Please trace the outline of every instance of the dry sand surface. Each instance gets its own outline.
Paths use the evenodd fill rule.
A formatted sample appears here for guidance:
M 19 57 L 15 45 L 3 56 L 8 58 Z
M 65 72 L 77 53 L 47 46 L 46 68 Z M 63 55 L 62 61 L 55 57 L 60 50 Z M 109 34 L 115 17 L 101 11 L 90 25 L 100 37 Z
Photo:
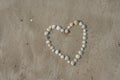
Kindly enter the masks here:
M 0 80 L 120 80 L 120 0 L 0 0 Z M 44 32 L 49 25 L 56 24 L 61 25 L 65 27 L 71 22 L 76 19 L 84 21 L 88 26 L 88 40 L 87 47 L 85 53 L 82 57 L 78 62 L 76 66 L 72 66 L 68 64 L 63 60 L 59 59 L 55 54 L 54 56 L 45 43 Z M 55 31 L 52 35 L 52 38 L 56 46 L 72 57 L 75 55 L 81 46 L 82 34 L 81 30 L 77 27 L 72 29 L 72 32 L 67 36 Z M 29 19 L 33 19 L 32 23 Z

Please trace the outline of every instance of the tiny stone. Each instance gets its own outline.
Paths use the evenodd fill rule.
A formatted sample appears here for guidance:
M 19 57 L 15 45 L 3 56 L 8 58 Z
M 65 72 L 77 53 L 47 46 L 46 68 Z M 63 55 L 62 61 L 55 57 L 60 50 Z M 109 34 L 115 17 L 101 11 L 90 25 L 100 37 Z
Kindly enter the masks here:
M 120 47 L 120 43 L 118 43 L 119 48 Z
M 54 49 L 53 45 L 52 47 L 51 45 L 50 49 Z
M 34 21 L 32 20 L 34 19 L 30 19 L 30 22 Z

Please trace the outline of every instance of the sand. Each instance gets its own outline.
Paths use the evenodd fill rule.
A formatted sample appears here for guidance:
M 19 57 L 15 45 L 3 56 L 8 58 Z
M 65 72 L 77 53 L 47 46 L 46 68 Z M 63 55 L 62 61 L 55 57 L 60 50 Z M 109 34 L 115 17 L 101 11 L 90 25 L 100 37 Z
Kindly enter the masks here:
M 0 80 L 120 80 L 120 24 L 120 0 L 0 0 Z M 69 23 L 77 19 L 82 20 L 87 24 L 88 28 L 88 40 L 87 47 L 83 56 L 78 62 L 76 66 L 72 66 L 68 64 L 63 60 L 62 60 L 51 52 L 45 43 L 44 32 L 49 25 L 56 24 L 66 27 Z M 54 32 L 52 35 L 52 38 L 56 46 L 72 57 L 75 55 L 81 46 L 82 34 L 81 30 L 77 27 L 71 30 L 73 31 L 68 35 L 64 35 L 58 32 Z M 30 19 L 34 20 L 30 23 Z

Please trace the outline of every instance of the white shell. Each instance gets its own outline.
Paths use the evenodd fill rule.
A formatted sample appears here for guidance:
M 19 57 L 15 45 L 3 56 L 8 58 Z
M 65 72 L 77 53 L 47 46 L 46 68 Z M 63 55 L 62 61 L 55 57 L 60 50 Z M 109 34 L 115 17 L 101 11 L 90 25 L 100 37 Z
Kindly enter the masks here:
M 81 48 L 81 52 L 82 51 L 85 49 Z
M 60 53 L 57 55 L 61 56 L 63 54 Z
M 52 52 L 56 51 L 54 50 L 56 49 L 52 49 Z
M 75 64 L 75 62 L 73 61 L 71 61 L 71 65 L 74 66 Z
M 85 29 L 83 29 L 83 32 L 87 32 L 87 30 Z
M 57 25 L 56 30 L 60 30 L 61 28 L 62 27 L 58 26 Z
M 70 26 L 73 26 L 75 24 L 71 23 L 70 22 Z
M 57 50 L 56 49 L 55 54 L 58 54 L 59 52 L 59 50 Z
M 82 51 L 78 51 L 78 54 L 81 55 L 82 55 Z
M 47 31 L 50 31 L 49 27 L 48 29 L 47 27 Z
M 78 25 L 79 21 L 77 20 L 75 20 L 74 23 L 76 25 Z
M 67 29 L 70 29 L 71 27 L 72 26 L 67 26 Z
M 51 42 L 48 40 L 47 39 L 46 44 L 49 44 Z
M 68 60 L 67 63 L 70 63 L 70 60 Z
M 84 32 L 83 35 L 86 36 L 87 34 L 88 33 Z
M 52 47 L 51 45 L 50 49 L 54 49 L 53 45 Z
M 64 32 L 64 29 L 59 30 L 62 32 Z
M 52 25 L 52 29 L 55 29 L 56 27 L 56 25 Z
M 78 53 L 75 57 L 77 58 L 75 59 L 79 59 L 80 57 L 80 55 Z
M 69 56 L 65 56 L 65 60 L 69 60 Z
M 44 34 L 46 36 L 50 33 L 46 31 Z
M 34 19 L 30 19 L 30 22 L 34 21 L 32 20 Z
M 80 26 L 84 25 L 83 24 L 80 20 L 79 25 Z
M 48 47 L 51 47 L 51 44 L 48 43 Z
M 61 55 L 60 58 L 63 59 L 64 57 L 64 55 Z
M 85 44 L 86 42 L 87 41 L 83 40 L 82 43 Z
M 84 24 L 80 27 L 83 29 L 87 28 L 86 27 Z
M 82 47 L 85 48 L 87 46 L 84 44 L 82 44 Z
M 75 59 L 74 58 L 74 62 L 77 62 L 79 60 Z
M 68 29 L 65 29 L 65 33 L 68 33 L 69 32 Z
M 83 36 L 83 40 L 86 40 L 87 39 L 86 36 Z

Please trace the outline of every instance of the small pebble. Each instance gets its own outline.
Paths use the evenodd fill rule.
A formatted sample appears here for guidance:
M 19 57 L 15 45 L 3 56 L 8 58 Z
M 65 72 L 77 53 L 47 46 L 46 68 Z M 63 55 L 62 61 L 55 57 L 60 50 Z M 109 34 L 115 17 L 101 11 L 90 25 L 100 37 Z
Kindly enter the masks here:
M 34 19 L 30 19 L 30 22 L 34 21 L 32 20 Z
M 118 43 L 119 48 L 120 47 L 120 43 Z

